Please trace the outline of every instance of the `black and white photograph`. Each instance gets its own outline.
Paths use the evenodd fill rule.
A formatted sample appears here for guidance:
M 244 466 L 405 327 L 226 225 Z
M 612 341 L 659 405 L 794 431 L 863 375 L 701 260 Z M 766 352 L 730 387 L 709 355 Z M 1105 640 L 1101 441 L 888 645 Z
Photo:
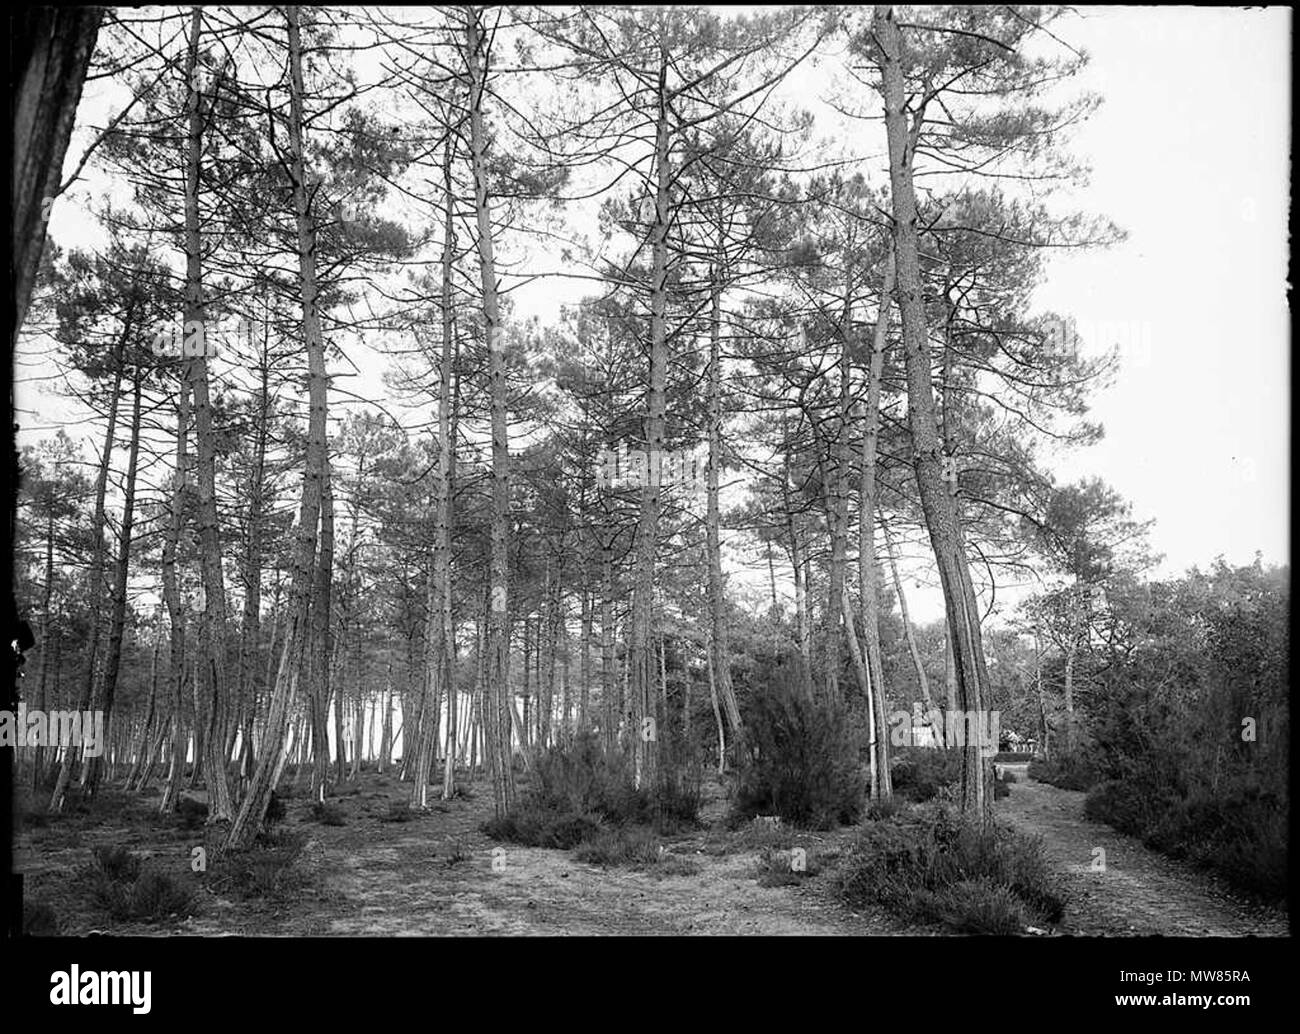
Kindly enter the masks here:
M 1289 940 L 1289 715 L 1291 10 L 1277 7 L 717 5 L 203 6 L 11 8 L 10 669 L 0 727 L 10 814 L 7 934 L 29 945 L 145 940 L 160 960 L 193 941 L 581 938 L 860 938 L 864 974 L 910 939 L 1047 958 L 1063 943 L 1216 943 L 1205 970 L 1155 951 L 1147 965 L 1107 964 L 1090 993 L 1116 1016 L 1165 1005 L 1231 1020 L 1267 990 L 1230 946 Z M 162 978 L 66 951 L 24 993 L 43 1002 L 162 1015 Z M 355 945 L 313 974 L 346 981 Z M 740 967 L 737 986 L 769 979 L 756 960 Z

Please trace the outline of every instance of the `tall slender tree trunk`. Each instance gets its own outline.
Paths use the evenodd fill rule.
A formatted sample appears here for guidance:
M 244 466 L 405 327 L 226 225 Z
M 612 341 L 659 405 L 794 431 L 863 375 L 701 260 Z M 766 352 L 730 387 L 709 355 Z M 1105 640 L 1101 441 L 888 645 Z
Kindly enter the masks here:
M 671 162 L 669 93 L 667 82 L 669 63 L 666 43 L 661 43 L 658 75 L 655 156 L 655 221 L 651 232 L 652 260 L 650 291 L 650 364 L 644 432 L 648 460 L 636 534 L 628 669 L 632 708 L 634 779 L 637 786 L 652 784 L 656 778 L 657 730 L 653 664 L 653 598 L 661 503 L 661 480 L 665 433 L 667 354 L 666 321 L 669 271 L 667 238 L 670 219 L 670 186 L 674 177 Z
M 133 380 L 133 397 L 127 472 L 123 489 L 124 500 L 114 580 L 113 603 L 99 707 L 104 712 L 104 737 L 110 736 L 113 729 L 112 718 L 121 660 L 126 618 L 126 610 L 131 548 L 134 522 L 136 483 L 138 469 L 142 395 L 142 374 L 137 370 Z M 93 797 L 96 793 L 103 775 L 104 755 L 87 759 L 86 796 Z
M 713 668 L 719 697 L 730 731 L 731 748 L 738 758 L 744 742 L 742 722 L 731 677 L 721 559 L 719 481 L 722 458 L 722 434 L 721 327 L 722 323 L 721 250 L 720 246 L 710 273 L 710 335 L 708 377 L 708 460 L 706 514 L 709 619 L 714 660 Z
M 581 590 L 580 613 L 580 681 L 577 722 L 578 733 L 586 733 L 590 727 L 590 690 L 592 673 L 591 652 L 593 633 L 593 602 L 589 585 L 585 580 Z M 588 577 L 584 566 L 584 580 Z
M 270 368 L 268 319 L 264 334 L 259 369 L 258 418 L 254 462 L 249 490 L 248 515 L 248 529 L 243 562 L 244 600 L 237 659 L 238 684 L 237 698 L 246 704 L 246 719 L 240 751 L 240 767 L 243 780 L 251 773 L 251 765 L 255 757 L 252 747 L 252 730 L 257 708 L 257 688 L 255 670 L 261 636 L 260 616 L 263 556 L 263 530 L 267 448 L 271 403 L 269 386 Z
M 53 621 L 52 604 L 54 569 L 54 542 L 55 514 L 54 501 L 50 498 L 46 516 L 45 561 L 41 608 L 42 620 L 40 651 L 41 655 L 37 682 L 36 707 L 42 711 L 46 710 L 46 688 L 53 643 Z M 38 792 L 44 787 L 46 756 L 44 743 L 37 743 L 33 753 L 32 789 Z
M 302 330 L 308 362 L 309 417 L 307 449 L 295 561 L 290 593 L 290 610 L 280 662 L 268 709 L 265 741 L 251 783 L 226 840 L 229 847 L 242 847 L 252 840 L 262 823 L 274 784 L 283 768 L 286 719 L 306 666 L 306 652 L 311 636 L 310 622 L 318 530 L 321 524 L 326 472 L 326 426 L 327 384 L 323 340 L 319 316 L 314 221 L 310 207 L 303 147 L 303 75 L 299 9 L 291 6 L 285 10 L 288 33 L 290 83 L 289 164 L 297 239 Z
M 185 617 L 181 601 L 176 568 L 176 556 L 179 548 L 184 519 L 184 506 L 188 484 L 188 455 L 187 446 L 189 415 L 188 389 L 184 378 L 180 378 L 177 387 L 176 467 L 168 523 L 165 529 L 162 552 L 161 572 L 164 600 L 168 613 L 170 638 L 169 657 L 169 676 L 172 705 L 172 736 L 168 775 L 159 805 L 160 814 L 167 814 L 174 805 L 183 775 L 185 760 L 184 691 L 187 656 Z
M 451 559 L 452 500 L 456 465 L 456 428 L 452 387 L 452 375 L 456 347 L 452 284 L 455 249 L 454 194 L 452 175 L 452 141 L 449 134 L 443 157 L 444 192 L 446 203 L 441 293 L 442 351 L 439 369 L 439 435 L 441 446 L 439 458 L 439 497 L 435 529 L 435 542 L 438 595 L 440 650 L 440 672 L 448 703 L 447 753 L 444 768 L 442 794 L 444 801 L 455 796 L 456 747 L 459 724 L 459 701 L 454 681 L 455 630 L 452 609 L 453 593 Z
M 712 648 L 710 627 L 707 621 L 705 627 L 705 647 L 706 669 L 710 690 L 711 707 L 714 715 L 718 742 L 718 771 L 721 776 L 726 770 L 726 754 L 727 748 L 724 723 L 719 701 L 716 676 L 714 665 L 714 652 Z
M 1040 732 L 1040 750 L 1044 759 L 1048 759 L 1050 755 L 1048 739 L 1049 733 L 1043 679 L 1042 658 L 1043 654 L 1040 634 L 1036 626 L 1034 637 L 1035 681 Z
M 558 638 L 561 619 L 559 589 L 563 575 L 562 561 L 557 568 L 548 572 L 548 584 L 546 590 L 546 672 L 539 685 L 539 723 L 540 745 L 543 750 L 552 745 L 555 684 L 557 665 Z M 542 644 L 541 635 L 542 623 L 539 615 L 538 629 L 539 635 L 537 644 L 540 664 Z M 561 538 L 561 552 L 564 546 Z
M 1067 646 L 1065 652 L 1063 678 L 1063 701 L 1065 710 L 1064 745 L 1064 752 L 1067 756 L 1074 752 L 1076 735 L 1074 697 L 1074 679 L 1082 622 L 1082 600 L 1079 596 L 1079 587 L 1075 586 L 1070 595 L 1068 605 L 1070 609 Z
M 825 504 L 830 534 L 829 589 L 825 611 L 826 669 L 827 696 L 832 700 L 843 699 L 839 676 L 842 641 L 842 601 L 844 595 L 848 532 L 848 505 L 850 454 L 849 427 L 850 423 L 853 277 L 852 261 L 847 261 L 841 317 L 841 346 L 839 360 L 839 385 L 834 438 L 829 447 L 824 482 Z
M 333 499 L 329 456 L 322 449 L 321 464 L 321 502 L 319 548 L 313 582 L 311 608 L 311 641 L 309 665 L 313 717 L 314 759 L 312 789 L 317 800 L 323 801 L 327 793 L 330 767 L 328 732 L 329 703 L 331 698 L 333 662 L 333 627 L 330 617 L 332 594 L 333 544 Z M 344 739 L 340 727 L 336 732 L 337 750 L 341 765 L 344 748 Z
M 942 442 L 937 428 L 926 315 L 924 308 L 912 163 L 921 114 L 909 129 L 900 31 L 891 7 L 880 6 L 874 11 L 873 30 L 879 45 L 890 169 L 894 242 L 908 390 L 908 412 L 918 488 L 938 567 L 950 627 L 954 632 L 954 657 L 961 710 L 982 715 L 988 699 L 988 678 L 982 650 L 979 616 L 971 584 L 954 499 L 944 480 Z M 964 813 L 982 829 L 987 823 L 992 809 L 991 770 L 983 761 L 981 745 L 967 737 L 962 766 L 962 804 Z
M 141 735 L 141 750 L 123 785 L 126 790 L 142 789 L 148 774 L 147 769 L 152 767 L 155 720 L 158 711 L 157 702 L 159 679 L 159 665 L 162 637 L 161 631 L 162 619 L 162 610 L 160 606 L 156 618 L 157 623 L 151 660 L 150 688 Z
M 607 750 L 612 751 L 618 746 L 618 727 L 622 716 L 621 707 L 616 707 L 617 685 L 617 675 L 615 661 L 613 606 L 614 590 L 613 560 L 612 556 L 613 538 L 607 531 L 602 547 L 602 594 L 600 608 L 601 689 L 605 740 Z
M 31 7 L 15 9 L 10 20 L 13 161 L 11 240 L 15 318 L 13 325 L 14 340 L 24 322 L 45 242 L 49 205 L 60 191 L 63 164 L 105 8 L 97 6 Z
M 203 121 L 200 92 L 195 78 L 202 28 L 202 9 L 197 6 L 192 10 L 186 64 L 189 89 L 187 93 L 186 178 L 184 213 L 186 263 L 185 329 L 187 336 L 195 326 L 203 328 L 203 346 L 185 360 L 193 395 L 197 462 L 197 517 L 204 605 L 200 615 L 201 677 L 198 681 L 206 694 L 206 726 L 203 737 L 206 750 L 203 760 L 209 798 L 209 821 L 225 821 L 233 818 L 233 806 L 226 774 L 225 731 L 227 694 L 226 635 L 227 607 L 223 575 L 215 487 L 215 440 L 210 399 L 207 349 L 213 345 L 208 333 L 202 283 L 202 250 L 199 200 Z
M 867 385 L 861 465 L 858 566 L 859 587 L 862 604 L 866 660 L 873 687 L 874 713 L 871 727 L 877 731 L 875 764 L 878 774 L 878 796 L 886 798 L 892 796 L 888 751 L 889 737 L 882 732 L 886 728 L 885 705 L 885 688 L 879 631 L 879 591 L 875 549 L 874 520 L 877 502 L 876 466 L 880 423 L 881 383 L 895 276 L 892 255 L 887 253 L 878 312 L 867 370 Z
M 487 165 L 487 139 L 482 105 L 487 82 L 486 51 L 477 8 L 465 8 L 465 57 L 468 74 L 471 159 L 475 198 L 475 210 L 485 336 L 489 347 L 490 416 L 492 445 L 491 540 L 487 642 L 487 692 L 484 725 L 487 736 L 486 746 L 492 773 L 496 814 L 501 817 L 513 807 L 516 792 L 512 765 L 511 698 L 509 675 L 510 624 L 508 618 L 510 471 L 508 404 L 503 329 L 499 312 Z
M 393 695 L 392 686 L 392 665 L 390 660 L 386 665 L 385 688 L 382 698 L 384 702 L 384 708 L 382 716 L 380 745 L 377 769 L 380 774 L 385 774 L 392 765 L 392 757 L 393 737 L 392 714 Z
M 454 343 L 452 284 L 455 238 L 453 213 L 452 146 L 450 133 L 444 145 L 443 160 L 445 210 L 441 296 L 442 347 L 438 367 L 438 425 L 439 447 L 434 505 L 433 554 L 428 592 L 426 640 L 430 643 L 427 688 L 431 712 L 421 735 L 421 766 L 413 787 L 412 803 L 416 808 L 427 805 L 427 775 L 438 740 L 443 696 L 454 704 L 451 663 L 451 482 L 455 444 L 451 432 L 452 407 L 451 382 Z M 454 754 L 456 727 L 456 708 L 449 703 L 448 712 L 449 747 L 444 765 L 442 796 L 448 800 L 454 793 Z
M 877 692 L 854 625 L 853 609 L 848 587 L 842 590 L 842 612 L 846 628 L 846 639 L 857 679 L 864 692 L 867 708 L 869 770 L 870 775 L 869 794 L 874 799 L 881 795 L 879 782 L 880 778 L 877 744 L 878 739 L 875 700 Z
M 801 536 L 796 518 L 789 461 L 788 436 L 783 434 L 783 462 L 782 493 L 790 546 L 789 550 L 795 594 L 796 635 L 798 648 L 800 686 L 805 699 L 812 700 L 814 696 L 812 672 L 812 630 L 809 612 L 806 566 Z
M 99 670 L 99 647 L 102 634 L 102 614 L 105 589 L 106 544 L 104 538 L 107 519 L 105 506 L 108 478 L 117 429 L 119 399 L 123 377 L 125 347 L 133 331 L 132 313 L 128 312 L 112 357 L 114 371 L 104 446 L 98 469 L 95 491 L 95 506 L 91 527 L 91 553 L 88 580 L 88 629 L 86 634 L 85 669 L 76 705 L 77 711 L 86 712 L 95 696 L 95 688 Z M 77 754 L 76 750 L 69 746 L 63 752 L 55 787 L 49 805 L 50 813 L 61 813 Z

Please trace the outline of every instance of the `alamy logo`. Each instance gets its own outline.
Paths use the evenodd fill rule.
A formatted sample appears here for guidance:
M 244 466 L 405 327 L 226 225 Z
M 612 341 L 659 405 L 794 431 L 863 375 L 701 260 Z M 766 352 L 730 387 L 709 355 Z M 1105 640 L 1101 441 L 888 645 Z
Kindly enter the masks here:
M 55 971 L 51 976 L 50 1002 L 56 1005 L 132 1005 L 134 1014 L 142 1015 L 151 1012 L 151 971 L 81 972 L 78 965 L 73 964 L 68 971 Z
M 924 714 L 919 703 L 914 705 L 913 712 L 898 711 L 889 715 L 890 741 L 894 746 L 961 747 L 968 744 L 979 746 L 983 755 L 989 757 L 997 753 L 1000 740 L 1000 710 L 974 710 L 968 711 L 954 710 L 942 711 L 935 708 Z
M 30 747 L 41 746 L 82 747 L 86 757 L 98 757 L 104 752 L 104 711 L 45 711 L 37 709 L 28 709 L 25 704 L 20 704 L 16 713 L 0 709 L 0 747 Z
M 252 350 L 259 330 L 253 321 L 235 316 L 220 320 L 190 320 L 178 325 L 159 325 L 155 330 L 151 346 L 154 354 L 160 358 L 213 358 L 223 351 Z
M 629 486 L 643 487 L 652 483 L 662 487 L 681 486 L 693 491 L 704 491 L 707 487 L 707 457 L 694 455 L 684 450 L 673 451 L 655 450 L 628 450 L 625 444 L 621 444 L 617 451 L 606 449 L 602 451 L 600 461 L 596 468 L 597 486 L 601 488 L 616 486 Z

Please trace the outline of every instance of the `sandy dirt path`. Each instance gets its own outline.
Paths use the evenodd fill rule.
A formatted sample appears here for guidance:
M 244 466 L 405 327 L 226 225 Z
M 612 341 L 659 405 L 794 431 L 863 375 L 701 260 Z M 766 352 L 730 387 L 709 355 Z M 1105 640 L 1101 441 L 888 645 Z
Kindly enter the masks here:
M 1284 936 L 1289 933 L 1287 916 L 1248 901 L 1228 890 L 1220 881 L 1190 865 L 1152 851 L 1135 838 L 1083 817 L 1085 794 L 1022 778 L 997 805 L 998 815 L 1020 831 L 1041 837 L 1049 864 L 1062 876 L 1069 898 L 1060 933 L 1096 936 Z M 1099 866 L 1098 848 L 1104 851 L 1104 872 Z

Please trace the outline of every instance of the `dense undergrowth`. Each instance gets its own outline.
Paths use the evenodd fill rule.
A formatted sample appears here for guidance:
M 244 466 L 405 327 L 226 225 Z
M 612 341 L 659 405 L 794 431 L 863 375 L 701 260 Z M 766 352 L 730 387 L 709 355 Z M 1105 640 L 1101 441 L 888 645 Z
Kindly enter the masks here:
M 675 834 L 697 828 L 701 796 L 702 769 L 688 757 L 683 764 L 670 764 L 671 750 L 664 750 L 655 780 L 638 788 L 629 759 L 620 753 L 606 750 L 596 735 L 582 735 L 566 747 L 554 746 L 537 757 L 529 784 L 510 813 L 483 823 L 483 832 L 494 839 L 534 847 L 569 849 L 583 847 L 586 859 L 606 864 L 643 859 L 654 836 Z
M 1038 842 L 995 824 L 981 833 L 946 805 L 900 806 L 890 814 L 863 824 L 856 841 L 840 860 L 835 877 L 836 889 L 845 902 L 854 906 L 878 905 L 904 920 L 941 924 L 957 932 L 992 934 L 1019 934 L 1031 926 L 1048 926 L 1061 920 L 1065 898 L 1049 871 Z

